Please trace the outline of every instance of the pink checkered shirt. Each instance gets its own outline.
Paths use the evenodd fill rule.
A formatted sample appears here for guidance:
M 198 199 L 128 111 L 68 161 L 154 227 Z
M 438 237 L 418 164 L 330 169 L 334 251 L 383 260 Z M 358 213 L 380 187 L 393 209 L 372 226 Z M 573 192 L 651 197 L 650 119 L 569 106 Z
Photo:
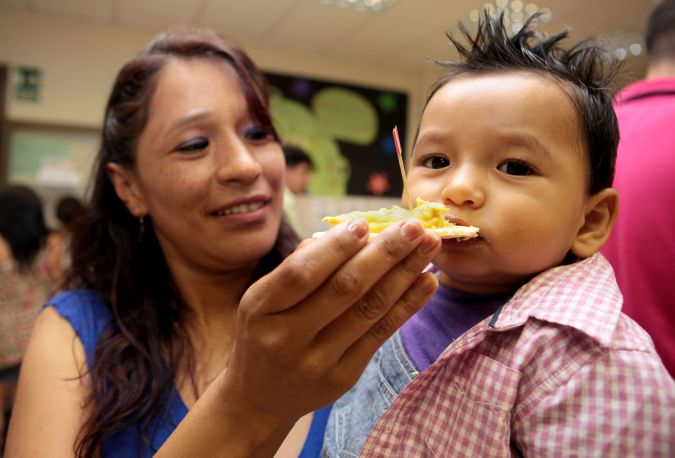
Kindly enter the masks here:
M 521 456 L 544 457 L 675 457 L 675 383 L 656 354 L 651 340 L 644 330 L 620 311 L 622 300 L 611 268 L 604 257 L 598 254 L 584 261 L 546 271 L 521 288 L 504 307 L 491 328 L 489 318 L 475 326 L 447 347 L 437 361 L 409 384 L 380 419 L 366 441 L 361 456 L 392 457 L 499 457 Z

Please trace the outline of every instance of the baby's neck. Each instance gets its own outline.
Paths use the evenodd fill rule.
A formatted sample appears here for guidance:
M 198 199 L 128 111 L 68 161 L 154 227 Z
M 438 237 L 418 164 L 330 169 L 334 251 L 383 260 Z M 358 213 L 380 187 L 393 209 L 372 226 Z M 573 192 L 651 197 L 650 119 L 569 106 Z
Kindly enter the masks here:
M 523 281 L 516 283 L 496 283 L 492 284 L 468 282 L 455 278 L 450 277 L 441 271 L 439 278 L 440 284 L 451 289 L 476 296 L 491 296 L 511 294 L 520 288 L 527 281 Z

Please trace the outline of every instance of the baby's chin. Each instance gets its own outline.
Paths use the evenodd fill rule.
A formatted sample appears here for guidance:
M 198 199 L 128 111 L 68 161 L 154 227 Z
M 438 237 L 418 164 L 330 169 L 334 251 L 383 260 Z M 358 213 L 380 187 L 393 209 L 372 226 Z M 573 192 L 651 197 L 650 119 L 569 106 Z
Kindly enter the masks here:
M 449 288 L 471 294 L 485 296 L 492 295 L 509 294 L 513 293 L 532 278 L 532 275 L 514 275 L 510 273 L 506 274 L 494 270 L 488 271 L 458 271 L 454 269 L 448 269 L 448 271 L 443 271 L 441 266 L 437 266 L 441 271 L 439 278 L 440 284 Z

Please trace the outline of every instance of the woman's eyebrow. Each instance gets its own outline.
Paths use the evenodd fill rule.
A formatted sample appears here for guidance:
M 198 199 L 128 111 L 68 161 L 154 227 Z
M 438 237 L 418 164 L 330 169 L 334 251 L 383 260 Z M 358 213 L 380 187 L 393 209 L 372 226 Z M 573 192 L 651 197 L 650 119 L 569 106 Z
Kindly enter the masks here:
M 209 112 L 205 110 L 202 110 L 191 113 L 184 117 L 179 118 L 171 123 L 167 129 L 167 133 L 178 129 L 186 126 L 204 118 L 208 117 Z

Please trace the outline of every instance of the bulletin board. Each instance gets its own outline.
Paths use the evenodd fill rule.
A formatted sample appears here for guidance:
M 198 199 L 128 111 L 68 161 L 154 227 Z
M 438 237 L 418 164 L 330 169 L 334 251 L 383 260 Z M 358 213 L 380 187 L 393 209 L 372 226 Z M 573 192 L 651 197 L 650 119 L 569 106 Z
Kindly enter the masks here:
M 396 125 L 403 138 L 407 130 L 408 97 L 406 93 L 385 89 L 373 88 L 297 76 L 266 72 L 270 87 L 270 108 L 275 125 L 283 142 L 303 148 L 312 158 L 315 168 L 308 191 L 310 195 L 343 196 L 347 195 L 389 197 L 400 197 L 403 187 L 391 131 Z
M 60 189 L 82 195 L 88 183 L 100 140 L 98 129 L 91 128 L 20 123 L 10 123 L 6 130 L 6 141 L 4 158 L 5 182 L 22 183 L 39 188 L 51 188 Z

